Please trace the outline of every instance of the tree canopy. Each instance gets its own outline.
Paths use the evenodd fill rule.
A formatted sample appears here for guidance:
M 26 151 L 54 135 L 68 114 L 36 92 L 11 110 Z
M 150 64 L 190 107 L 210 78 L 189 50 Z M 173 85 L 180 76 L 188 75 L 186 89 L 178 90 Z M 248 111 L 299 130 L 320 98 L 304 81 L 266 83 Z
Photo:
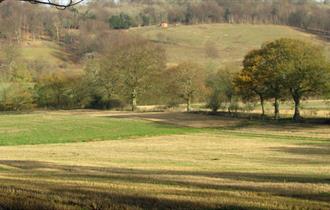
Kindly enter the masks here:
M 275 106 L 275 117 L 278 118 L 279 110 L 279 105 L 278 100 L 285 99 L 290 95 L 295 103 L 295 111 L 293 119 L 297 121 L 301 119 L 300 112 L 300 103 L 301 99 L 313 96 L 325 94 L 330 75 L 329 64 L 324 55 L 322 48 L 306 42 L 298 40 L 284 38 L 263 45 L 261 49 L 251 51 L 245 58 L 243 64 L 244 67 L 235 80 L 235 84 L 243 98 L 252 99 L 255 95 L 259 95 L 263 107 L 263 100 L 272 98 L 275 99 L 274 108 Z
M 167 78 L 166 82 L 167 82 L 166 88 L 168 93 L 172 95 L 180 98 L 184 100 L 186 104 L 186 109 L 188 112 L 191 111 L 191 107 L 192 101 L 200 96 L 205 90 L 205 69 L 196 64 L 189 62 L 183 62 L 178 65 L 168 69 L 164 78 Z

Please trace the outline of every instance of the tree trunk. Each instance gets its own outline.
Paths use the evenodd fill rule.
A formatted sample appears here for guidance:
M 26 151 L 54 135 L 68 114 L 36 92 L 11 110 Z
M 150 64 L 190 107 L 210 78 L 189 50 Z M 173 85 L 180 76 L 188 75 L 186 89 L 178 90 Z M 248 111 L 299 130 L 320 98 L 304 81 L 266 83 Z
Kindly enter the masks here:
M 191 98 L 189 95 L 186 102 L 187 102 L 187 112 L 190 112 L 191 110 Z
M 277 121 L 280 117 L 279 108 L 279 102 L 277 98 L 275 98 L 274 106 L 275 110 L 274 113 L 275 111 L 275 118 Z
M 57 103 L 56 107 L 59 109 L 61 106 L 60 100 L 61 101 L 60 97 L 61 97 L 59 93 L 57 96 Z
M 60 30 L 59 32 L 60 29 L 58 28 L 60 27 L 55 24 L 56 35 L 57 43 L 60 43 Z
M 300 114 L 300 97 L 296 95 L 297 96 L 293 96 L 294 101 L 295 105 L 295 109 L 294 113 L 293 120 L 299 122 L 297 121 L 301 121 L 302 118 Z
M 133 89 L 131 97 L 132 101 L 132 110 L 133 112 L 136 111 L 137 107 L 137 93 L 136 89 Z
M 16 36 L 16 40 L 18 44 L 20 44 L 21 38 L 20 30 L 18 30 L 15 32 Z
M 263 96 L 259 95 L 260 99 L 260 102 L 262 110 L 262 117 L 266 116 L 265 115 L 264 101 L 264 100 Z
M 111 101 L 112 93 L 108 88 L 107 91 L 107 109 L 110 109 L 111 107 Z

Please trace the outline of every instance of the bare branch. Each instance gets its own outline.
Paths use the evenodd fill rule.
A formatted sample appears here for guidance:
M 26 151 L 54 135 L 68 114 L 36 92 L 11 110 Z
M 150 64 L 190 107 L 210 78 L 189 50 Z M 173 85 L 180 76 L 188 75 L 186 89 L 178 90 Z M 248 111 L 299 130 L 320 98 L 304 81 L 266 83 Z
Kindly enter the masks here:
M 55 7 L 59 9 L 65 9 L 69 7 L 74 6 L 83 2 L 85 0 L 75 0 L 77 1 L 72 0 L 68 0 L 66 3 L 62 3 L 61 1 L 47 0 L 19 0 L 17 1 L 28 2 L 32 4 L 37 4 L 50 5 Z M 6 0 L 0 0 L 0 3 L 4 1 Z

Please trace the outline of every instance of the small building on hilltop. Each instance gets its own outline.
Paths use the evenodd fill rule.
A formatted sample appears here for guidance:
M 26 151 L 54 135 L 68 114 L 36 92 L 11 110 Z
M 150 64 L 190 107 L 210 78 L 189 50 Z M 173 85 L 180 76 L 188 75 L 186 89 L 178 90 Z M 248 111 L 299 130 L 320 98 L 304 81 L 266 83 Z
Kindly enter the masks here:
M 161 28 L 168 28 L 169 26 L 169 24 L 168 23 L 164 21 L 165 22 L 161 22 L 160 25 Z

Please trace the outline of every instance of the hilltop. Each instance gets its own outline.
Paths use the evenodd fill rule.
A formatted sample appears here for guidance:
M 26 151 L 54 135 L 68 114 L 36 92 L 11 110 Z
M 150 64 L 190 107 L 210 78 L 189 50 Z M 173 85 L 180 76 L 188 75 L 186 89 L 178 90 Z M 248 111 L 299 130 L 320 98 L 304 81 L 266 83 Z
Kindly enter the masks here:
M 204 24 L 202 25 L 184 25 L 170 26 L 167 28 L 162 28 L 157 26 L 134 28 L 130 29 L 129 32 L 139 34 L 152 41 L 160 44 L 166 48 L 169 63 L 174 64 L 183 61 L 194 61 L 208 66 L 239 65 L 247 52 L 253 49 L 258 48 L 265 42 L 281 38 L 295 38 L 313 42 L 320 45 L 324 46 L 328 57 L 330 58 L 330 43 L 321 40 L 316 36 L 300 31 L 288 26 L 268 25 L 234 24 Z M 218 56 L 214 57 L 208 57 L 206 54 L 206 47 L 210 44 L 216 48 L 218 52 Z

